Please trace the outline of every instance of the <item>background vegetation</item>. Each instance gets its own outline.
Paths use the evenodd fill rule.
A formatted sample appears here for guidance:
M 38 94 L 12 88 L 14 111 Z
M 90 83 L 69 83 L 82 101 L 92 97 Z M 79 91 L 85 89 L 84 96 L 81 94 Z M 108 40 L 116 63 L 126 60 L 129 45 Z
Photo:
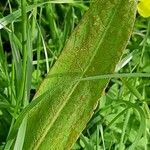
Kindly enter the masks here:
M 20 113 L 28 104 L 32 99 L 41 82 L 58 58 L 65 43 L 72 31 L 78 23 L 84 13 L 88 9 L 89 3 L 86 1 L 75 2 L 71 1 L 63 4 L 63 1 L 52 1 L 48 3 L 44 1 L 40 0 L 27 1 L 28 4 L 27 9 L 21 8 L 21 4 L 19 0 L 1 0 L 0 5 L 0 88 L 0 149 L 3 149 L 5 144 L 8 143 L 8 137 L 16 119 Z M 137 14 L 136 22 L 132 36 L 126 49 L 121 59 L 116 68 L 116 74 L 107 76 L 90 77 L 94 80 L 106 77 L 112 78 L 104 93 L 100 99 L 99 104 L 92 118 L 74 146 L 73 149 L 79 150 L 83 149 L 88 150 L 102 150 L 113 150 L 117 149 L 121 150 L 126 149 L 132 144 L 130 149 L 143 150 L 150 150 L 150 113 L 149 109 L 150 95 L 150 26 L 150 20 L 142 18 Z M 27 12 L 27 18 L 26 22 L 21 22 L 21 10 Z M 24 25 L 27 25 L 27 29 L 24 31 Z M 25 39 L 25 43 L 21 43 L 22 39 Z M 16 143 L 22 141 L 21 137 Z M 23 50 L 21 45 L 26 45 Z M 25 37 L 21 36 L 24 32 Z

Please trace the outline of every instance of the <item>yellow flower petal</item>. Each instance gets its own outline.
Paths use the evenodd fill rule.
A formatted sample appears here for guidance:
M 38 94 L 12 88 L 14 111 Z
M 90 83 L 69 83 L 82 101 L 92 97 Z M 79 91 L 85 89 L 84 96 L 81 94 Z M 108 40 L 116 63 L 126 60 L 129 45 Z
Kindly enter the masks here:
M 150 0 L 141 0 L 138 5 L 138 11 L 140 15 L 146 18 L 146 17 L 150 17 Z

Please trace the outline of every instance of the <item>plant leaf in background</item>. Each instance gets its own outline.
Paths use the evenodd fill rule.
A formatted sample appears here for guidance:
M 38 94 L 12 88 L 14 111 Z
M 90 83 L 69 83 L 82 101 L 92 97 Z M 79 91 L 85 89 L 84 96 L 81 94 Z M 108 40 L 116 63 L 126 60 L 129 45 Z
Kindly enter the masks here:
M 124 1 L 120 0 L 110 0 L 106 1 L 100 0 L 96 0 L 91 5 L 89 9 L 69 39 L 62 53 L 45 80 L 44 80 L 36 94 L 35 98 L 41 95 L 47 91 L 51 91 L 44 99 L 29 112 L 27 128 L 23 149 L 34 150 L 43 150 L 47 149 L 56 150 L 70 149 L 75 142 L 86 125 L 86 124 L 92 115 L 95 107 L 99 99 L 109 80 L 105 79 L 96 81 L 79 81 L 78 79 L 84 78 L 90 76 L 95 76 L 101 74 L 113 73 L 116 65 L 119 60 L 123 50 L 126 46 L 132 31 L 135 19 L 136 5 L 136 1 L 132 0 L 128 0 Z
M 0 19 L 0 29 L 3 29 L 4 28 L 11 32 L 11 30 L 5 26 L 7 26 L 7 25 L 14 21 L 18 21 L 17 20 L 21 15 L 21 10 L 19 10 L 21 9 L 17 10 L 10 14 L 5 17 L 1 18 Z M 49 1 L 50 0 L 36 4 L 32 4 L 34 5 L 27 6 L 27 12 L 28 12 L 34 9 L 34 8 L 42 6 L 46 4 L 59 4 L 63 3 L 67 4 L 65 3 L 70 3 L 74 4 L 74 3 L 76 4 L 82 2 L 80 1 L 63 1 L 57 0 L 51 1 L 53 0 Z M 84 7 L 84 9 L 87 9 L 87 7 Z M 87 2 L 86 0 L 85 2 Z
M 138 11 L 141 16 L 146 18 L 149 17 L 150 17 L 150 0 L 141 0 L 138 5 Z

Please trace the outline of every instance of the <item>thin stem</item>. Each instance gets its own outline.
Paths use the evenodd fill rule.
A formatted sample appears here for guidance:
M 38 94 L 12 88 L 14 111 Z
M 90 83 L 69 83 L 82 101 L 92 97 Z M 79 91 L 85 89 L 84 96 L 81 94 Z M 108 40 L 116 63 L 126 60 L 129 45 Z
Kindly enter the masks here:
M 26 81 L 26 77 L 27 61 L 27 22 L 26 7 L 26 0 L 21 0 L 21 5 L 22 21 L 22 46 L 23 58 L 22 73 L 22 81 L 20 89 L 19 98 L 19 102 L 21 102 L 22 101 L 24 106 L 24 102 L 23 102 L 24 100 L 23 101 L 25 94 L 24 96 L 25 90 Z

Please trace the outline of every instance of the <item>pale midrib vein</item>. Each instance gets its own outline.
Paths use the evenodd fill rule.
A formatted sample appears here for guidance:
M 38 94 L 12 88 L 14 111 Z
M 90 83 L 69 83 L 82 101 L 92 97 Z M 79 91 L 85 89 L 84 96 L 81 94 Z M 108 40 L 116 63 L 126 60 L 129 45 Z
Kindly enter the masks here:
M 66 105 L 70 97 L 74 91 L 75 89 L 78 85 L 80 81 L 79 81 L 74 85 L 75 86 L 71 88 L 72 90 L 68 93 L 71 93 L 67 96 L 66 100 L 57 112 L 53 119 L 51 121 L 46 127 L 45 125 L 45 129 L 42 129 L 46 131 L 43 134 L 42 132 L 42 136 L 40 136 L 39 140 L 36 141 L 33 145 L 31 148 L 33 150 L 37 150 L 44 139 L 52 126 L 57 119 L 60 114 L 60 113 L 62 110 Z M 89 62 L 89 64 L 85 69 L 85 70 L 81 76 L 81 78 L 82 78 L 88 69 L 90 65 L 97 53 L 97 51 L 98 51 L 101 44 L 102 43 L 105 36 L 108 31 L 109 30 L 114 17 L 115 17 L 117 11 L 122 1 L 123 0 L 120 0 L 120 2 L 116 8 L 112 16 L 111 17 L 110 22 L 109 22 L 103 35 L 102 34 L 102 38 L 99 41 L 99 43 L 97 47 L 93 56 Z M 35 147 L 32 147 L 34 146 L 35 144 Z

